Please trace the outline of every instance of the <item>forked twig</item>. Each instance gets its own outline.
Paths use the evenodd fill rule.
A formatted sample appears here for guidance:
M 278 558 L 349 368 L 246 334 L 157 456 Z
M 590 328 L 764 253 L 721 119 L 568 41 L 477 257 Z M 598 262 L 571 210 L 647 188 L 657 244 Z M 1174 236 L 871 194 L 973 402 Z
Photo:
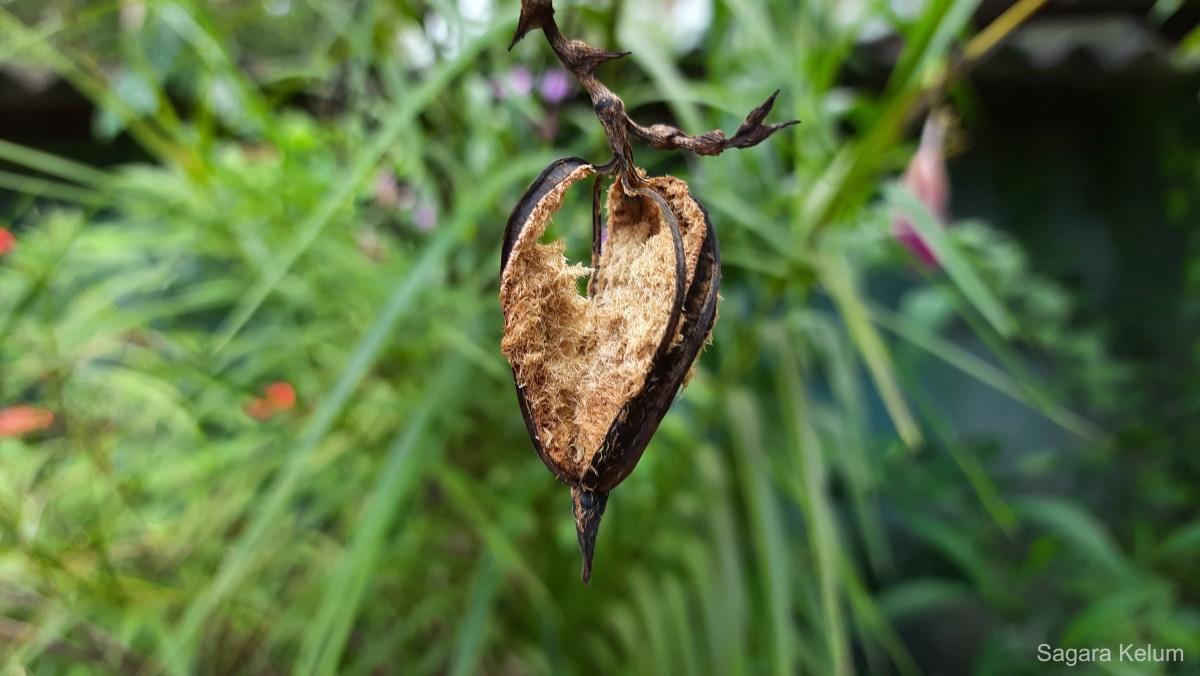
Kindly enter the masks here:
M 604 168 L 619 174 L 629 188 L 636 190 L 641 182 L 633 163 L 632 150 L 628 140 L 629 135 L 655 149 L 688 151 L 705 156 L 714 156 L 730 148 L 746 148 L 759 144 L 781 129 L 799 123 L 796 119 L 781 123 L 763 124 L 764 119 L 774 105 L 778 90 L 762 104 L 751 111 L 732 137 L 727 137 L 723 131 L 715 130 L 696 135 L 690 135 L 672 125 L 658 124 L 647 127 L 640 125 L 628 116 L 623 101 L 596 78 L 595 70 L 605 62 L 626 56 L 630 52 L 615 52 L 593 48 L 582 41 L 565 39 L 555 23 L 552 0 L 523 0 L 517 31 L 510 45 L 509 50 L 532 30 L 541 28 L 557 57 L 589 93 L 595 112 L 604 129 L 615 159 Z

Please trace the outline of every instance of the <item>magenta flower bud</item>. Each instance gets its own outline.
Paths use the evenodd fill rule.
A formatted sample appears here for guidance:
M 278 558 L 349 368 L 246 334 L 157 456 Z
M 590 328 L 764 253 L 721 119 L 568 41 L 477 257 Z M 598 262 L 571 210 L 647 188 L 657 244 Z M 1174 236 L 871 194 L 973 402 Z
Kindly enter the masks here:
M 927 117 L 923 127 L 920 143 L 917 151 L 906 168 L 900 183 L 918 198 L 935 218 L 940 227 L 948 220 L 949 183 L 944 154 L 945 125 L 935 113 Z M 933 250 L 921 236 L 907 216 L 894 214 L 892 233 L 895 240 L 928 267 L 939 268 L 939 262 Z

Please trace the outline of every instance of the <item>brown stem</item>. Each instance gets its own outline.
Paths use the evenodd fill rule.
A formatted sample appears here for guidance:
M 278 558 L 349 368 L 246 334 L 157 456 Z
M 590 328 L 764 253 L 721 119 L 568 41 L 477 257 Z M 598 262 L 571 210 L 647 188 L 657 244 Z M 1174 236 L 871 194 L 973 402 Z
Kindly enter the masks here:
M 643 182 L 634 165 L 632 149 L 628 139 L 630 135 L 655 149 L 686 150 L 705 156 L 717 155 L 729 148 L 746 148 L 759 144 L 781 129 L 799 123 L 795 120 L 782 123 L 762 124 L 779 92 L 772 94 L 764 103 L 752 110 L 732 137 L 728 137 L 719 129 L 692 136 L 673 126 L 662 124 L 643 127 L 628 116 L 623 101 L 596 78 L 595 70 L 605 62 L 625 56 L 630 52 L 615 52 L 593 48 L 581 41 L 566 39 L 560 32 L 554 19 L 552 0 L 522 0 L 522 8 L 517 30 L 509 50 L 530 31 L 540 27 L 560 62 L 574 75 L 589 94 L 596 115 L 603 126 L 615 159 L 604 167 L 616 172 L 630 192 L 640 192 Z

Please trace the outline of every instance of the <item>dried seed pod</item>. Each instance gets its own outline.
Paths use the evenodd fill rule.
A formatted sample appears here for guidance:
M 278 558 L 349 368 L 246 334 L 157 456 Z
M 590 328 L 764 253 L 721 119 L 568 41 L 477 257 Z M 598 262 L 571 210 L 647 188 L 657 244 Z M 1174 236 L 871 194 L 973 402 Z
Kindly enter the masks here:
M 601 166 L 574 157 L 554 162 L 534 181 L 509 218 L 502 248 L 500 298 L 505 320 L 502 350 L 512 365 L 521 410 L 537 452 L 549 469 L 570 487 L 585 580 L 589 581 L 596 534 L 610 491 L 632 471 L 688 374 L 715 321 L 720 275 L 719 247 L 707 213 L 681 180 L 670 177 L 648 178 L 635 166 L 629 136 L 659 149 L 682 149 L 701 155 L 717 155 L 727 149 L 753 147 L 794 122 L 763 124 L 778 92 L 750 112 L 731 138 L 716 130 L 693 136 L 669 125 L 640 126 L 627 115 L 623 102 L 595 78 L 596 69 L 605 62 L 628 54 L 597 49 L 562 35 L 555 22 L 552 0 L 524 0 L 513 45 L 532 30 L 541 29 L 555 54 L 588 93 L 614 156 Z M 592 267 L 567 264 L 562 240 L 543 245 L 539 240 L 573 182 L 594 176 Z M 607 240 L 602 235 L 599 200 L 604 176 L 615 178 L 607 199 Z M 590 274 L 587 298 L 577 294 L 577 279 Z
M 571 487 L 586 582 L 598 526 L 610 490 L 631 473 L 689 372 L 715 321 L 720 272 L 718 243 L 707 213 L 681 181 L 670 177 L 648 179 L 632 190 L 616 179 L 607 198 L 607 238 L 601 243 L 598 199 L 593 201 L 593 267 L 567 264 L 562 240 L 544 244 L 539 241 L 568 188 L 578 180 L 596 175 L 597 168 L 578 158 L 556 161 L 533 183 L 510 217 L 504 237 L 500 294 L 505 323 L 502 350 L 512 365 L 521 409 L 538 454 L 554 475 Z M 577 293 L 577 279 L 591 274 L 587 299 Z

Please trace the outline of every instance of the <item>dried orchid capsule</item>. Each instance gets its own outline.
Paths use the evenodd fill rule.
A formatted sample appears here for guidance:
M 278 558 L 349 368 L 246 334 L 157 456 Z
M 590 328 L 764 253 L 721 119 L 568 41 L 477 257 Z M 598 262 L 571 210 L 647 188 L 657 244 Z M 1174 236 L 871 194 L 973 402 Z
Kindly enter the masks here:
M 556 55 L 587 91 L 614 155 L 611 161 L 599 166 L 574 157 L 553 162 L 534 182 L 509 217 L 502 250 L 500 296 L 505 323 L 501 348 L 512 366 L 522 413 L 539 456 L 556 477 L 571 487 L 572 504 L 583 562 L 582 579 L 589 581 L 597 531 L 610 491 L 632 472 L 709 336 L 716 316 L 720 270 L 719 247 L 707 213 L 681 180 L 670 177 L 647 178 L 634 164 L 629 136 L 658 149 L 684 149 L 702 155 L 717 155 L 726 149 L 752 147 L 796 121 L 763 125 L 778 92 L 752 111 L 731 138 L 718 130 L 693 136 L 669 125 L 640 126 L 626 114 L 623 102 L 595 78 L 598 66 L 628 53 L 600 50 L 562 36 L 556 24 L 551 0 L 524 0 L 513 45 L 532 30 L 541 28 Z M 565 245 L 561 240 L 542 245 L 540 239 L 573 182 L 594 176 L 592 266 L 570 265 L 564 258 Z M 607 196 L 607 238 L 602 237 L 599 197 L 604 176 L 615 178 Z M 587 298 L 577 293 L 577 279 L 590 274 Z
M 680 180 L 669 177 L 647 179 L 635 193 L 617 179 L 608 193 L 607 238 L 600 244 L 598 232 L 599 203 L 594 201 L 592 269 L 567 263 L 562 240 L 544 244 L 539 241 L 571 184 L 596 174 L 597 168 L 578 158 L 555 161 L 531 186 L 510 217 L 504 237 L 500 294 L 505 323 L 502 350 L 512 365 L 521 409 L 538 455 L 556 476 L 571 487 L 580 548 L 584 558 L 583 579 L 588 581 L 597 529 L 610 491 L 631 473 L 689 372 L 715 321 L 720 272 L 717 240 L 707 213 Z M 578 277 L 591 274 L 587 299 L 577 292 Z

